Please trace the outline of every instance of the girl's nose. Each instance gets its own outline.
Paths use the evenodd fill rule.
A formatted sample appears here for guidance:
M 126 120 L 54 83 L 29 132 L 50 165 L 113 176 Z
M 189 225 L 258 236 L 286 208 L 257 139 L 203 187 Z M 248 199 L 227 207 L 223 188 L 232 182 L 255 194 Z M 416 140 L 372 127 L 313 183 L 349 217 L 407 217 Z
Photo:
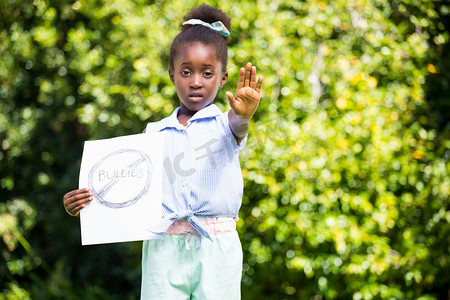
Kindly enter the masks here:
M 191 84 L 190 84 L 192 88 L 198 88 L 202 86 L 202 83 L 201 76 L 197 75 L 194 75 L 192 78 Z

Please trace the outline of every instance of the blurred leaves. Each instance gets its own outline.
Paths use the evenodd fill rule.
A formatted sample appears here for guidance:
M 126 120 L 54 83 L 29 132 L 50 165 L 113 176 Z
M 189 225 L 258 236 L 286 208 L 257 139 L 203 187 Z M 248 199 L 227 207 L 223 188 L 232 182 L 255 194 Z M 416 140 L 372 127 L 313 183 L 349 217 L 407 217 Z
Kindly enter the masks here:
M 247 144 L 241 155 L 245 191 L 238 225 L 244 249 L 243 299 L 442 299 L 448 296 L 449 241 L 448 237 L 450 180 L 449 69 L 449 5 L 440 1 L 290 1 L 207 1 L 225 10 L 232 19 L 232 34 L 229 46 L 229 81 L 216 100 L 220 108 L 227 109 L 224 92 L 235 89 L 239 68 L 250 60 L 264 77 L 262 102 L 253 120 Z M 136 299 L 140 284 L 140 243 L 80 248 L 78 220 L 65 214 L 62 204 L 62 194 L 76 187 L 83 140 L 140 133 L 147 123 L 168 116 L 179 103 L 167 73 L 168 50 L 184 14 L 200 1 L 33 1 L 7 0 L 0 3 L 0 166 L 0 231 L 3 241 L 0 247 L 5 263 L 0 268 L 0 298 Z

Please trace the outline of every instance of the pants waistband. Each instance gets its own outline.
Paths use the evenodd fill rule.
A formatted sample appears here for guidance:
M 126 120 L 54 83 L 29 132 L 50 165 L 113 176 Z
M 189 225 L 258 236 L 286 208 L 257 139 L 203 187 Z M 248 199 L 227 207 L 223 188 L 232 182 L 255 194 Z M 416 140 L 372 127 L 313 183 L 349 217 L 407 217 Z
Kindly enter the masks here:
M 200 220 L 207 229 L 209 234 L 211 235 L 224 234 L 222 233 L 232 232 L 236 230 L 236 224 L 237 218 L 230 218 L 216 217 L 212 218 L 206 217 L 208 218 L 199 218 Z M 185 235 L 190 234 L 195 231 L 199 236 L 199 233 L 190 225 L 186 219 L 177 220 L 170 226 L 166 232 L 167 235 Z

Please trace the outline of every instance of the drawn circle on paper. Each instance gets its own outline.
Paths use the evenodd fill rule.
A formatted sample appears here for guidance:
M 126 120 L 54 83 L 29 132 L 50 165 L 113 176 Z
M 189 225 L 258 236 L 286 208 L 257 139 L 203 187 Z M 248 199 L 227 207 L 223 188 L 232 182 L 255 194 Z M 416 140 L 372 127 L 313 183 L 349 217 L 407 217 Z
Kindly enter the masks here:
M 140 151 L 133 149 L 120 149 L 109 154 L 101 159 L 91 168 L 88 178 L 88 185 L 96 200 L 102 205 L 106 207 L 115 209 L 128 207 L 134 204 L 146 195 L 151 186 L 152 174 L 153 171 L 151 159 L 148 155 Z

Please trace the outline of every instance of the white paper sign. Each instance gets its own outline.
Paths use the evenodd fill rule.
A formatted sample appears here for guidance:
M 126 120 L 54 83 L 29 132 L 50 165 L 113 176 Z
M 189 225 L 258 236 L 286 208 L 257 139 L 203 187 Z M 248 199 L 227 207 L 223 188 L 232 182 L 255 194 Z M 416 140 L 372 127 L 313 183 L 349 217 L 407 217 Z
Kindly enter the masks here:
M 101 140 L 86 141 L 84 145 L 79 181 L 79 188 L 89 188 L 95 198 L 80 211 L 81 233 L 82 245 L 134 241 L 150 239 L 157 237 L 148 230 L 162 219 L 162 162 L 164 146 L 164 138 L 163 133 L 146 133 Z

